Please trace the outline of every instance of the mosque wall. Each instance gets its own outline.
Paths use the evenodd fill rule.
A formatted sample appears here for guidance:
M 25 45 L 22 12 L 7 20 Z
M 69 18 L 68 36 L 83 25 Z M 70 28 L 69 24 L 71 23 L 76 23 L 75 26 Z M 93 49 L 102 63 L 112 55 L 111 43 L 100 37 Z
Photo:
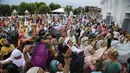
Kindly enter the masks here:
M 128 19 L 126 20 L 130 19 L 129 14 L 130 16 L 130 0 L 101 0 L 102 10 L 103 19 L 106 19 L 107 14 L 110 13 L 111 13 L 112 19 L 113 20 L 117 23 L 118 23 L 121 28 L 123 25 L 130 25 L 128 21 L 127 20 L 128 23 L 125 22 L 125 19 Z

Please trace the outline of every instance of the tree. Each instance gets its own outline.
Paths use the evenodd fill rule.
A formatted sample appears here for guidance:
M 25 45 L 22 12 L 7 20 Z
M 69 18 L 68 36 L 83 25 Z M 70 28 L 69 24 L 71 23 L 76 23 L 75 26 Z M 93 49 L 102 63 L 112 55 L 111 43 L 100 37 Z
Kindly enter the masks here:
M 39 8 L 39 13 L 42 14 L 50 13 L 51 9 L 46 5 L 41 5 Z
M 12 12 L 14 9 L 17 10 L 18 10 L 19 5 L 18 7 L 18 5 L 13 5 L 10 7 Z
M 7 16 L 11 15 L 11 11 L 10 6 L 6 4 L 7 5 L 1 4 L 0 7 L 0 15 L 3 16 Z
M 27 10 L 32 14 L 36 13 L 34 12 L 37 11 L 37 5 L 36 7 L 35 3 L 28 3 L 28 5 Z
M 61 5 L 52 3 L 50 3 L 49 6 L 51 10 L 55 10 L 56 9 L 61 8 Z
M 83 7 L 79 7 L 79 8 L 81 12 L 81 14 L 85 14 L 85 9 Z
M 18 11 L 20 15 L 24 15 L 24 11 L 27 10 L 28 6 L 28 4 L 24 2 L 22 2 L 19 6 L 19 10 Z
M 85 12 L 87 12 L 88 14 L 89 8 L 88 6 L 87 6 L 85 6 Z
M 73 11 L 73 12 L 75 15 L 79 15 L 81 13 L 81 9 L 79 8 L 75 8 Z
M 55 4 L 54 8 L 55 6 L 55 9 L 61 8 L 61 5 L 57 4 Z
M 25 10 L 28 10 L 31 14 L 35 13 L 36 10 L 37 12 L 37 5 L 36 7 L 35 3 L 28 3 L 22 2 L 19 6 L 19 12 L 18 10 L 19 14 L 24 15 L 25 13 L 24 14 Z
M 64 8 L 66 12 L 70 13 L 70 11 L 74 11 L 73 10 L 72 6 L 68 6 L 68 5 Z
M 39 2 L 37 5 L 38 9 L 41 5 L 45 5 L 47 4 L 43 2 Z

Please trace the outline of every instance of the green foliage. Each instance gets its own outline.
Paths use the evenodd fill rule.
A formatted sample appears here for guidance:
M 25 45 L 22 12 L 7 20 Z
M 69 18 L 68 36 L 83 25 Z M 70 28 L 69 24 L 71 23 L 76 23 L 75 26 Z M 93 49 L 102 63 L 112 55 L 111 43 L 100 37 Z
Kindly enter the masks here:
M 37 3 L 39 2 L 33 3 L 28 3 L 22 2 L 19 6 L 19 14 L 24 15 L 25 14 L 25 10 L 28 10 L 30 12 L 28 13 L 34 14 L 36 12 L 34 11 L 39 12 L 40 12 L 39 9 L 39 8 L 41 5 L 45 5 L 45 6 L 47 5 L 43 2 Z M 47 10 L 47 9 L 46 8 L 46 10 Z
M 11 13 L 14 9 L 17 10 L 18 10 L 19 6 L 17 5 L 12 5 L 11 8 Z
M 20 15 L 24 15 L 25 9 L 26 11 L 28 7 L 28 3 L 22 2 L 19 6 L 19 10 L 18 11 Z
M 0 12 L 0 16 L 4 16 L 9 15 L 7 16 L 11 15 L 12 11 L 15 9 L 18 13 L 18 15 L 24 15 L 26 10 L 28 10 L 30 14 L 34 14 L 35 12 L 40 13 L 44 13 L 42 14 L 49 13 L 52 11 L 50 10 L 54 10 L 62 7 L 58 4 L 51 3 L 48 7 L 46 4 L 47 3 L 41 2 L 29 3 L 21 2 L 20 5 L 13 5 L 9 6 L 11 5 L 0 4 L 0 10 L 1 8 Z
M 50 13 L 50 11 L 51 11 L 49 7 L 45 5 L 41 5 L 39 8 L 39 13 L 42 14 Z
M 37 4 L 37 8 L 38 8 L 42 5 L 46 5 L 46 3 L 42 2 L 38 2 L 40 3 L 35 3 Z
M 7 5 L 0 4 L 0 16 L 7 16 L 11 15 L 11 10 L 10 6 L 6 4 Z
M 32 14 L 36 13 L 34 12 L 37 11 L 38 8 L 37 7 L 34 3 L 29 3 L 28 6 L 27 10 Z
M 81 13 L 81 9 L 79 8 L 75 8 L 73 11 L 74 15 L 79 15 Z
M 72 6 L 68 6 L 68 5 L 64 8 L 66 12 L 70 13 L 70 11 L 74 11 L 73 10 Z
M 61 5 L 52 3 L 50 3 L 49 6 L 51 10 L 51 11 L 56 9 L 61 8 Z
M 85 12 L 87 12 L 88 14 L 89 9 L 88 8 L 90 7 L 86 6 L 85 8 Z
M 61 5 L 52 3 L 50 3 L 48 7 L 46 4 L 47 3 L 42 2 L 28 3 L 23 2 L 21 3 L 19 4 L 21 5 L 13 5 L 9 6 L 11 5 L 0 4 L 0 16 L 4 16 L 9 15 L 7 16 L 11 15 L 12 11 L 15 9 L 18 13 L 18 15 L 24 15 L 26 10 L 28 10 L 30 14 L 34 14 L 36 12 L 42 14 L 40 13 L 44 14 L 49 13 L 53 10 L 60 8 L 61 8 Z M 79 15 L 81 13 L 85 14 L 83 13 L 88 12 L 88 8 L 86 5 L 85 9 L 80 7 L 78 8 L 73 9 L 72 6 L 67 5 L 65 8 L 64 8 L 67 13 L 70 13 L 70 11 L 73 11 L 74 14 Z

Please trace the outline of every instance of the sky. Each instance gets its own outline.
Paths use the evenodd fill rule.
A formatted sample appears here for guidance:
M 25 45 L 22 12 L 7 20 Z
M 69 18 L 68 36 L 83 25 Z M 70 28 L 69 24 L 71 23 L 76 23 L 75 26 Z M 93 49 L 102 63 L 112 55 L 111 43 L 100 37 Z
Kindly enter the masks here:
M 100 0 L 0 0 L 0 4 L 11 4 L 9 5 L 15 4 L 13 5 L 21 4 L 19 3 L 23 1 L 26 2 L 37 2 L 35 1 L 39 2 L 43 1 L 44 2 L 47 4 L 51 3 L 51 2 L 59 4 L 64 7 L 64 6 L 68 5 L 72 5 L 74 7 L 78 7 L 91 6 L 96 6 L 101 7 L 100 4 Z

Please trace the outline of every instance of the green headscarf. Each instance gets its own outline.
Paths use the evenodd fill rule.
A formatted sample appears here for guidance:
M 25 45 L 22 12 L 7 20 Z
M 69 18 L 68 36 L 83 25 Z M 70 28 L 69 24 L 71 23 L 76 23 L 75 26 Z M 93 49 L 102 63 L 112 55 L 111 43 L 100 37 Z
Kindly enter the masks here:
M 59 61 L 55 60 L 52 60 L 50 64 L 50 73 L 54 73 L 58 71 L 59 70 L 57 66 L 57 62 Z
M 107 73 L 120 73 L 120 67 L 118 63 L 113 63 L 111 64 L 110 64 L 107 70 Z

